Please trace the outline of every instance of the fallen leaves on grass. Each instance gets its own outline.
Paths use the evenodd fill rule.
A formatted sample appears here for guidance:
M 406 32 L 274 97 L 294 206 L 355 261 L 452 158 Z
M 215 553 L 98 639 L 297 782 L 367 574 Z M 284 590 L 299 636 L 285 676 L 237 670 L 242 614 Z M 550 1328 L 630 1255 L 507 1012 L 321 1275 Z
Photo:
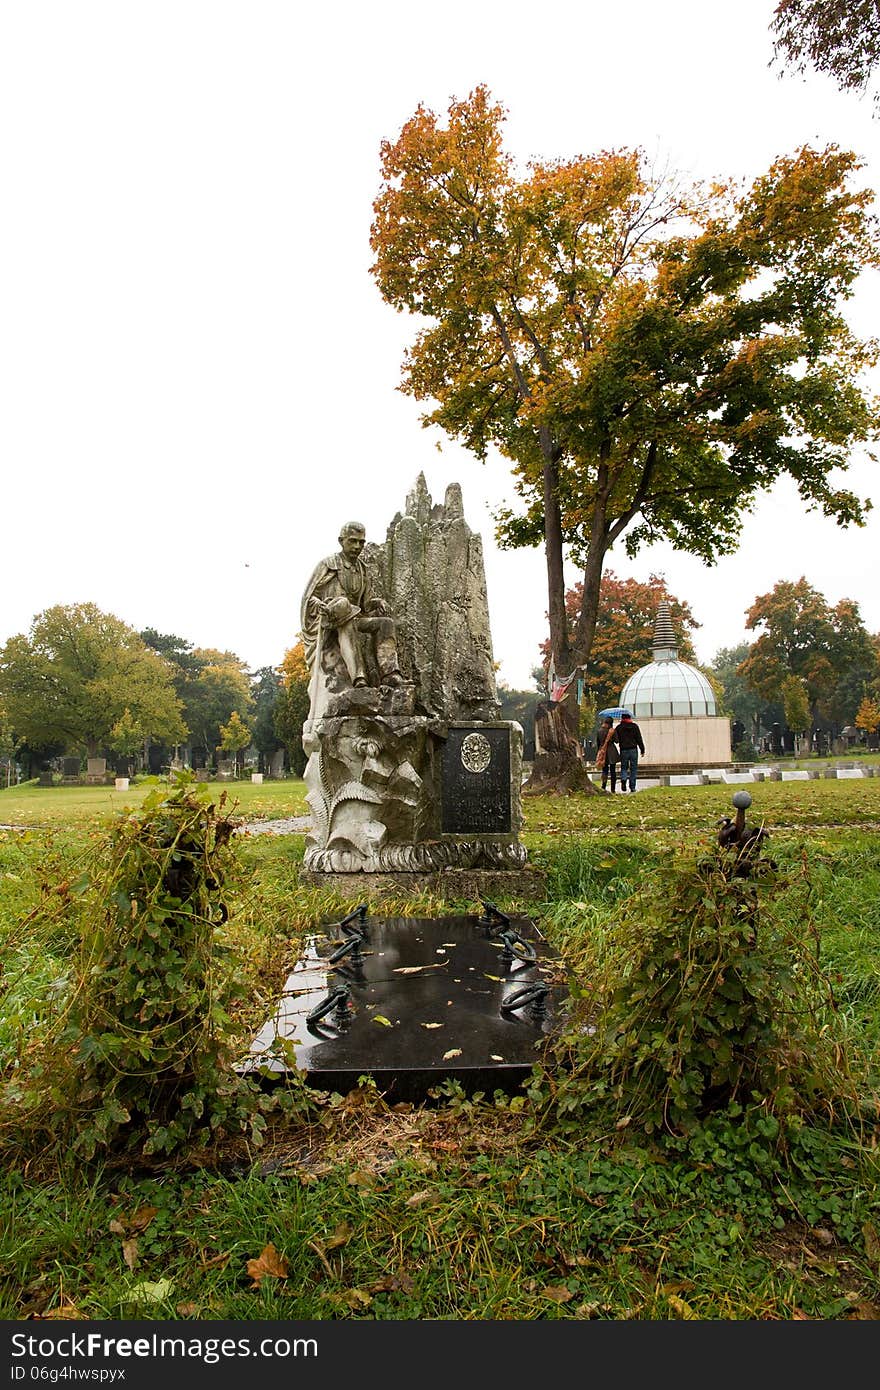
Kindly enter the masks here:
M 253 1287 L 259 1288 L 263 1279 L 269 1278 L 286 1279 L 288 1275 L 288 1265 L 283 1256 L 279 1254 L 274 1244 L 270 1242 L 264 1248 L 258 1258 L 247 1260 L 247 1272 L 253 1281 Z

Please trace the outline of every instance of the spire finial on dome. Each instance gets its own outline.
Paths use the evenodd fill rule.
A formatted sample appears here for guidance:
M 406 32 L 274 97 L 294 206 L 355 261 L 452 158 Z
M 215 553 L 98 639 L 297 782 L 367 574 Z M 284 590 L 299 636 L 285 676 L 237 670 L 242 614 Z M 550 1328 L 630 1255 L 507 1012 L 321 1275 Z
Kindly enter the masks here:
M 666 599 L 661 599 L 658 606 L 655 623 L 652 651 L 654 661 L 677 660 L 678 655 L 676 639 L 672 623 L 670 605 Z

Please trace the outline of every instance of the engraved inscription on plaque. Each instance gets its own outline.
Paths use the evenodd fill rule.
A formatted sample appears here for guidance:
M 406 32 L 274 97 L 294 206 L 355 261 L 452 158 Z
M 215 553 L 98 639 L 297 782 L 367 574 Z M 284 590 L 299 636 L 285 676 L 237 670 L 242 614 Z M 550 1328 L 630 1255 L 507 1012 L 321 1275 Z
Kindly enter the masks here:
M 510 833 L 512 829 L 510 774 L 510 732 L 508 727 L 475 730 L 471 727 L 451 725 L 444 745 L 442 759 L 442 811 L 441 826 L 443 834 Z

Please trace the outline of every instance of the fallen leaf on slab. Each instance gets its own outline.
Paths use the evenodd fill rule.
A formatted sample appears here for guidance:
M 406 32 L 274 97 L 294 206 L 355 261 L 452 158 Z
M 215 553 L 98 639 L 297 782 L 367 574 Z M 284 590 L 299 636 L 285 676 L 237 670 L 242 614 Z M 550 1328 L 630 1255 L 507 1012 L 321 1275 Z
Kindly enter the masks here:
M 384 1016 L 380 1015 L 374 1015 L 372 1021 L 387 1027 L 391 1027 L 393 1026 L 390 1020 Z
M 462 1049 L 458 1048 L 454 1048 L 449 1050 L 443 1054 L 442 1060 L 448 1060 L 462 1055 Z

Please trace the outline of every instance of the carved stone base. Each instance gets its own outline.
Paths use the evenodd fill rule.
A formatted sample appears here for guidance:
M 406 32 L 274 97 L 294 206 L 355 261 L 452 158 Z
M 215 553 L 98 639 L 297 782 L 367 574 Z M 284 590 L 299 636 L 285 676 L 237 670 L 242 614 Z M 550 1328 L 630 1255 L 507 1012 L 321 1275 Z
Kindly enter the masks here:
M 349 873 L 320 872 L 302 867 L 299 872 L 299 879 L 303 884 L 336 892 L 344 898 L 353 902 L 367 898 L 377 898 L 428 893 L 447 901 L 481 902 L 487 899 L 498 902 L 541 901 L 546 893 L 546 876 L 543 871 L 527 866 L 522 868 L 496 869 L 447 868 L 437 872 L 415 873 L 400 872 L 372 873 L 355 872 Z
M 437 873 L 452 869 L 510 870 L 523 867 L 527 861 L 527 850 L 511 836 L 495 839 L 486 838 L 435 840 L 403 845 L 392 844 L 378 848 L 367 861 L 358 851 L 346 847 L 324 848 L 309 845 L 304 858 L 304 868 L 322 873 L 376 872 Z

